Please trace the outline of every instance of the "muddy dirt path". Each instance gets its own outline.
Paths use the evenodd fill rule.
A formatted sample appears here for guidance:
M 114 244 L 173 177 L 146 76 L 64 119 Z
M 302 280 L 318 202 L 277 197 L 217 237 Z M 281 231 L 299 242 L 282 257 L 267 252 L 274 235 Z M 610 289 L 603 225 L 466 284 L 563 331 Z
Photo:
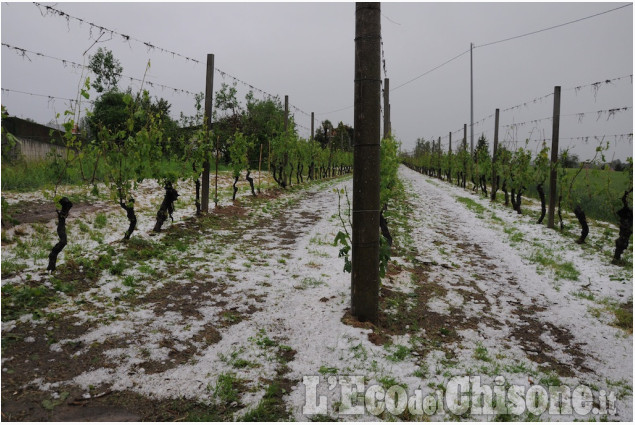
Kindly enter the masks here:
M 467 193 L 401 168 L 400 175 L 410 196 L 389 220 L 397 245 L 380 293 L 381 321 L 378 326 L 356 323 L 347 313 L 350 303 L 350 274 L 345 273 L 333 239 L 341 227 L 336 189 L 351 189 L 350 178 L 313 184 L 302 190 L 241 201 L 204 217 L 178 220 L 159 235 L 148 235 L 142 230 L 128 245 L 117 241 L 90 245 L 69 257 L 54 275 L 35 275 L 29 268 L 2 282 L 12 288 L 3 299 L 21 301 L 24 286 L 44 291 L 46 303 L 20 316 L 2 320 L 2 418 L 17 420 L 255 420 L 316 419 L 302 411 L 307 397 L 303 376 L 320 376 L 319 392 L 327 397 L 328 411 L 317 419 L 376 420 L 374 415 L 338 416 L 339 396 L 328 382 L 334 376 L 364 376 L 368 385 L 403 385 L 409 391 L 438 392 L 452 376 L 478 375 L 488 382 L 501 375 L 509 385 L 562 384 L 572 387 L 583 384 L 620 393 L 617 419 L 630 420 L 632 412 L 632 336 L 591 315 L 591 302 L 571 295 L 572 290 L 610 292 L 600 281 L 588 286 L 585 269 L 577 281 L 557 281 L 528 261 L 521 245 L 512 246 L 501 229 L 491 225 L 489 211 L 477 215 L 455 199 Z M 468 419 L 439 412 L 427 415 L 396 415 L 401 419 L 430 420 Z M 116 211 L 108 212 L 108 224 L 116 228 Z M 573 419 L 546 413 L 540 419 Z M 501 221 L 514 219 L 497 210 Z M 390 420 L 396 417 L 384 414 L 379 419 Z M 523 415 L 511 419 L 536 419 Z
M 624 382 L 627 394 L 632 392 L 632 335 L 620 331 L 590 314 L 588 302 L 561 289 L 562 284 L 547 273 L 538 274 L 536 264 L 527 260 L 528 253 L 521 247 L 514 248 L 507 242 L 505 233 L 488 224 L 488 209 L 480 215 L 466 209 L 456 198 L 468 196 L 465 191 L 442 182 L 434 181 L 402 166 L 401 175 L 418 197 L 414 220 L 416 224 L 413 238 L 421 248 L 420 261 L 433 265 L 428 279 L 446 289 L 445 294 L 434 299 L 430 305 L 437 311 L 446 313 L 451 310 L 464 318 L 464 322 L 478 325 L 466 326 L 462 332 L 463 344 L 472 342 L 502 356 L 506 356 L 528 365 L 536 365 L 538 370 L 562 381 L 579 382 L 604 386 L 612 382 Z M 593 283 L 582 274 L 578 280 L 569 284 L 577 291 L 587 291 Z M 622 412 L 630 415 L 632 398 L 626 401 Z M 524 237 L 529 240 L 533 235 L 529 234 Z

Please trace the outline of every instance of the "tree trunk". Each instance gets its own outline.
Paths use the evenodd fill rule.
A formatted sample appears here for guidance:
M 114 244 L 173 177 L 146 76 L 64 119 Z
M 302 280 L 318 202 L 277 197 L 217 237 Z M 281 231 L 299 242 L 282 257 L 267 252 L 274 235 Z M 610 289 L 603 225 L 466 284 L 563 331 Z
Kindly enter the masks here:
M 256 195 L 254 188 L 253 178 L 250 177 L 250 170 L 247 170 L 247 173 L 245 179 L 249 182 L 251 190 L 251 192 L 253 196 L 257 196 Z
M 195 179 L 196 193 L 195 203 L 196 209 L 196 216 L 200 215 L 201 211 L 200 196 L 200 191 L 201 183 L 199 178 Z
M 480 178 L 481 182 L 481 189 L 485 196 L 487 197 L 488 195 L 487 188 L 487 184 L 486 186 L 487 181 L 485 176 L 481 176 Z
M 574 208 L 574 213 L 579 222 L 582 229 L 580 238 L 575 242 L 579 244 L 584 244 L 587 236 L 589 232 L 589 228 L 587 222 L 585 214 L 580 205 L 576 205 L 575 210 Z
M 537 223 L 538 224 L 542 224 L 543 221 L 546 214 L 546 203 L 545 194 L 543 188 L 543 184 L 542 182 L 537 185 L 537 191 L 539 195 L 541 203 L 541 214 Z
M 236 185 L 240 176 L 241 175 L 236 175 L 233 184 L 233 192 L 232 201 L 235 201 L 235 198 L 238 190 Z
M 627 196 L 633 189 L 625 191 L 622 201 L 623 206 L 617 213 L 619 220 L 619 237 L 615 240 L 616 247 L 612 264 L 621 264 L 621 255 L 628 247 L 633 228 L 633 210 L 628 205 Z
M 57 258 L 59 254 L 67 244 L 66 223 L 66 219 L 68 216 L 69 212 L 73 205 L 71 201 L 67 197 L 63 197 L 60 201 L 62 208 L 56 211 L 58 218 L 57 233 L 60 241 L 53 247 L 49 255 L 49 262 L 47 268 L 48 271 L 55 271 Z
M 128 230 L 124 233 L 124 240 L 129 240 L 136 227 L 137 220 L 136 215 L 134 209 L 134 198 L 130 198 L 127 205 L 121 198 L 120 201 L 120 206 L 126 211 L 127 217 L 129 221 L 129 226 Z
M 161 205 L 157 213 L 157 220 L 155 225 L 153 229 L 154 232 L 160 232 L 163 224 L 167 219 L 169 217 L 173 221 L 172 214 L 174 210 L 174 203 L 177 199 L 179 195 L 177 191 L 173 188 L 171 183 L 169 181 L 165 186 L 165 195 Z
M 522 214 L 521 206 L 522 200 L 522 196 L 523 188 L 522 188 L 520 189 L 519 189 L 516 195 L 516 204 L 515 202 L 516 207 L 515 209 L 518 214 Z

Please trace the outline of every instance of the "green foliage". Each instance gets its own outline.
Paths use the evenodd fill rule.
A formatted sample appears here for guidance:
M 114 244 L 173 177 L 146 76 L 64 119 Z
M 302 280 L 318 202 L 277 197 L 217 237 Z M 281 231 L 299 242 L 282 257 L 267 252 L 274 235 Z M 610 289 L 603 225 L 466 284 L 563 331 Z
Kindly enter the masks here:
M 395 188 L 400 184 L 397 175 L 399 164 L 398 152 L 401 144 L 395 139 L 390 137 L 382 139 L 380 147 L 380 206 L 387 204 L 390 199 Z
M 118 60 L 113 56 L 112 51 L 100 47 L 97 51 L 96 54 L 89 57 L 89 61 L 88 68 L 94 73 L 96 77 L 91 86 L 99 93 L 116 89 L 120 77 L 123 70 L 123 68 Z
M 286 421 L 290 415 L 286 410 L 283 398 L 286 392 L 278 381 L 274 381 L 268 386 L 262 399 L 255 408 L 248 411 L 241 420 L 247 422 L 269 422 Z
M 17 319 L 21 315 L 29 313 L 35 313 L 39 310 L 47 306 L 55 297 L 55 291 L 43 285 L 33 287 L 26 285 L 6 284 L 2 286 L 2 294 L 1 298 L 2 304 L 2 321 Z
M 223 374 L 225 373 L 219 375 L 215 386 L 213 392 L 213 396 L 216 397 L 226 404 L 229 404 L 233 402 L 238 402 L 240 399 L 239 395 L 235 387 L 237 381 L 235 376 L 231 374 Z
M 333 245 L 341 245 L 341 247 L 338 254 L 338 258 L 344 258 L 344 267 L 343 271 L 350 273 L 352 270 L 352 264 L 349 257 L 350 249 L 351 249 L 350 242 L 350 238 L 348 234 L 339 230 L 334 240 Z
M 242 170 L 249 170 L 248 152 L 252 145 L 251 141 L 244 135 L 240 132 L 237 131 L 234 135 L 229 148 L 230 156 L 231 160 L 230 164 L 234 178 L 238 178 Z
M 523 148 L 517 148 L 519 149 L 513 152 L 510 164 L 510 188 L 515 189 L 516 193 L 523 191 L 529 187 L 532 181 L 531 156 L 531 151 Z
M 543 141 L 542 148 L 538 153 L 534 161 L 534 176 L 533 181 L 538 184 L 544 183 L 549 176 L 551 168 L 550 166 L 549 149 L 545 141 L 544 143 Z

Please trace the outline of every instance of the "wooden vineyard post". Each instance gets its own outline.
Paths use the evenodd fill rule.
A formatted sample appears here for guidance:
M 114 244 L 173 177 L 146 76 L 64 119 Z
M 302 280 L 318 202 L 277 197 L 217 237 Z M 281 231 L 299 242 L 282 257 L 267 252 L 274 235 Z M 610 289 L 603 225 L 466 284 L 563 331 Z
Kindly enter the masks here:
M 262 142 L 260 145 L 259 165 L 258 184 L 258 193 L 261 193 L 261 172 L 262 154 Z
M 289 99 L 288 95 L 285 95 L 284 106 L 284 130 L 285 134 L 286 134 L 288 130 L 288 126 L 289 106 Z
M 207 129 L 207 137 L 209 141 L 211 126 L 212 103 L 213 89 L 214 61 L 214 54 L 208 54 L 207 57 L 206 78 L 205 101 L 205 125 Z M 209 211 L 209 196 L 210 174 L 210 167 L 209 158 L 206 157 L 203 165 L 201 199 L 201 209 L 204 213 Z M 209 156 L 208 152 L 205 156 Z
M 289 107 L 289 96 L 285 94 L 284 107 L 284 128 L 285 146 L 286 146 L 288 134 L 288 129 Z M 288 185 L 291 186 L 292 182 L 291 181 L 291 172 L 287 177 L 286 172 L 281 172 L 280 179 Z M 288 163 L 289 154 L 285 148 L 285 151 L 283 161 L 283 169 L 286 170 Z M 288 176 L 288 183 L 286 180 Z
M 441 137 L 439 137 L 438 140 L 437 153 L 437 157 L 438 162 L 437 164 L 438 168 L 437 175 L 438 173 L 437 178 L 442 179 L 441 162 Z
M 360 2 L 356 4 L 355 29 L 354 114 L 354 148 L 352 246 L 351 299 L 351 312 L 359 321 L 377 323 L 379 302 L 379 177 L 381 104 L 381 53 L 380 49 L 381 33 L 381 12 L 380 3 L 364 3 Z
M 464 156 L 464 163 L 462 181 L 462 187 L 466 189 L 467 169 L 468 165 L 468 161 L 467 161 Z M 464 149 L 467 153 L 467 124 L 464 124 L 463 150 Z
M 449 138 L 448 159 L 448 172 L 447 177 L 450 184 L 452 183 L 452 136 L 452 132 L 449 132 Z
M 494 136 L 492 158 L 492 164 L 491 201 L 496 201 L 496 193 L 498 189 L 497 181 L 497 177 L 495 163 L 497 157 L 498 143 L 499 119 L 499 110 L 498 107 L 495 111 L 495 123 Z
M 312 141 L 314 138 L 314 112 L 311 112 L 311 133 L 310 140 Z
M 557 191 L 557 166 L 559 151 L 559 132 L 560 110 L 561 86 L 555 86 L 554 91 L 554 100 L 553 119 L 552 136 L 551 159 L 551 164 L 549 190 L 548 221 L 548 228 L 554 229 L 554 221 Z
M 390 137 L 391 132 L 390 113 L 389 89 L 389 79 L 384 77 L 384 88 L 383 92 L 384 110 L 384 128 L 383 137 L 386 138 Z
M 218 168 L 219 150 L 218 146 L 219 140 L 220 137 L 217 137 L 215 153 L 216 154 L 215 163 L 215 196 L 214 198 L 215 208 L 218 208 Z

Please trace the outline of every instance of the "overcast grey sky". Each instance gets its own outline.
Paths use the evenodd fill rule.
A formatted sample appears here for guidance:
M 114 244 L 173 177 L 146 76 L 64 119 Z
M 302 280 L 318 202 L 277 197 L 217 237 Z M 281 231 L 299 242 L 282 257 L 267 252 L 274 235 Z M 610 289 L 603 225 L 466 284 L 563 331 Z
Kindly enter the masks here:
M 412 149 L 418 136 L 427 139 L 442 137 L 446 147 L 449 131 L 461 130 L 452 135 L 454 147 L 462 136 L 463 123 L 470 123 L 470 53 L 463 55 L 444 66 L 399 88 L 399 86 L 468 50 L 473 41 L 475 139 L 483 133 L 492 141 L 495 108 L 501 108 L 501 140 L 551 139 L 552 114 L 554 85 L 562 86 L 561 146 L 569 146 L 584 159 L 590 156 L 598 144 L 593 137 L 587 141 L 574 137 L 632 134 L 633 5 L 594 18 L 498 44 L 486 44 L 593 15 L 628 3 L 382 3 L 382 33 L 387 73 L 391 87 L 392 130 L 406 150 Z M 141 80 L 148 60 L 152 63 L 147 79 L 156 85 L 148 88 L 152 94 L 171 101 L 173 116 L 193 113 L 194 96 L 160 88 L 159 84 L 195 93 L 204 91 L 206 53 L 214 53 L 217 68 L 269 93 L 290 97 L 290 103 L 303 111 L 316 113 L 316 127 L 322 119 L 353 124 L 354 27 L 355 3 L 46 3 L 72 16 L 131 37 L 130 41 L 108 33 L 88 52 L 88 56 L 101 46 L 112 50 L 123 66 L 125 75 Z M 51 14 L 31 3 L 6 3 L 1 5 L 2 43 L 81 64 L 82 55 L 99 35 L 99 29 Z M 75 98 L 81 70 L 33 53 L 21 54 L 3 45 L 1 52 L 1 88 L 63 98 Z M 66 108 L 65 101 L 2 91 L 2 102 L 11 114 L 45 123 Z M 606 137 L 615 142 L 608 156 L 623 159 L 633 154 L 632 137 Z M 308 138 L 311 118 L 293 109 L 301 135 Z M 144 45 L 133 38 L 201 62 L 196 63 Z M 123 77 L 119 87 L 139 89 L 139 83 Z M 232 79 L 215 73 L 215 91 L 222 82 L 232 83 Z M 624 107 L 631 108 L 614 114 L 603 111 Z M 241 83 L 237 86 L 242 97 L 249 90 Z M 597 89 L 588 84 L 611 79 Z M 530 103 L 517 109 L 504 110 L 526 102 Z M 540 142 L 531 142 L 533 150 Z

